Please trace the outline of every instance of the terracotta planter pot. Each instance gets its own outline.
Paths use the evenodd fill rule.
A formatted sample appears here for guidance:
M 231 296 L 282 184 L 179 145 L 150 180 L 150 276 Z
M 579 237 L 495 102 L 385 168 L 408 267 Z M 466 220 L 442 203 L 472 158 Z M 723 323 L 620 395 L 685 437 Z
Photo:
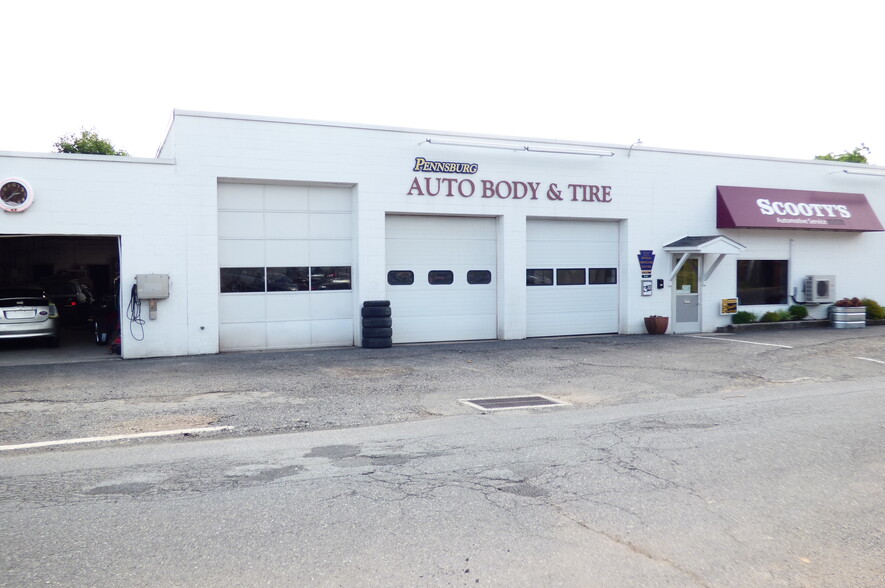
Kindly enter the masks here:
M 668 327 L 668 317 L 662 316 L 649 316 L 644 319 L 646 328 L 649 334 L 665 334 Z

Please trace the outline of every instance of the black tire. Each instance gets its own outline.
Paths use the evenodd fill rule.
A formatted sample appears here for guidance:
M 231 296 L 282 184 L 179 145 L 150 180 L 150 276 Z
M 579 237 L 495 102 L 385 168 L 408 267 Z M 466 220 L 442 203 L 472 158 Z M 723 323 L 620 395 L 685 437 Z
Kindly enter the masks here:
M 392 318 L 388 317 L 379 317 L 375 318 L 362 318 L 362 328 L 387 328 L 392 326 Z
M 392 335 L 392 328 L 362 328 L 362 335 L 363 339 L 368 338 L 390 338 Z
M 363 307 L 390 307 L 390 300 L 371 300 L 363 302 Z
M 60 335 L 56 335 L 47 339 L 47 346 L 51 348 L 58 348 L 60 345 Z
M 361 316 L 365 318 L 384 317 L 391 317 L 391 311 L 390 307 L 365 307 L 361 309 Z
M 362 343 L 363 348 L 387 348 L 392 347 L 392 339 L 388 337 L 383 338 L 363 338 Z

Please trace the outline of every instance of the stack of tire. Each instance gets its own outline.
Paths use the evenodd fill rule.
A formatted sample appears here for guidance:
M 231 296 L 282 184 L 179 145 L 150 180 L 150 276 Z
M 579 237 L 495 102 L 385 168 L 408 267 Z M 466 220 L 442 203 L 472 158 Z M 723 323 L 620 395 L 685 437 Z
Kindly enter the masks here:
M 386 300 L 364 301 L 361 311 L 362 321 L 362 348 L 388 348 L 392 346 L 392 323 L 390 301 Z

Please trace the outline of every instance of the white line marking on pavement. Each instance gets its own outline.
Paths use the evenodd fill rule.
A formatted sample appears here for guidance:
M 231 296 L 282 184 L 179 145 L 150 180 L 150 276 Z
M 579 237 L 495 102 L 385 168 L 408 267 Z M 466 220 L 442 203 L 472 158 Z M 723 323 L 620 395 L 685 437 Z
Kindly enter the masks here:
M 881 364 L 885 364 L 885 361 L 870 358 L 860 357 L 855 357 L 855 359 L 863 360 Z
M 13 445 L 4 445 L 0 446 L 0 451 L 35 448 L 43 447 L 111 441 L 156 437 L 205 433 L 231 429 L 234 428 L 229 426 L 195 428 L 152 432 L 118 435 L 94 437 L 38 442 Z
M 724 338 L 705 336 L 689 335 L 685 335 L 686 337 L 699 338 L 703 339 L 721 341 L 730 342 L 734 342 L 750 344 L 764 346 L 768 346 L 791 349 L 793 348 L 792 346 L 776 344 L 765 343 L 742 340 L 736 339 Z

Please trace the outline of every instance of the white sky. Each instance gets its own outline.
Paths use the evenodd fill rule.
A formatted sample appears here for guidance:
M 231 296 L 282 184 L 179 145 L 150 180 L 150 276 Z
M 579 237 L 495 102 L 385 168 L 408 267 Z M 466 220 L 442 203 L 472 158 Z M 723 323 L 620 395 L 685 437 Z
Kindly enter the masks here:
M 134 156 L 153 157 L 163 139 L 173 108 L 629 145 L 639 138 L 648 146 L 808 159 L 820 153 L 849 151 L 863 142 L 872 149 L 871 162 L 885 165 L 885 62 L 885 3 L 880 0 L 653 1 L 641 0 L 515 0 L 235 1 L 1 1 L 0 8 L 4 47 L 0 60 L 5 82 L 0 98 L 0 150 L 48 152 L 59 136 L 91 128 Z

